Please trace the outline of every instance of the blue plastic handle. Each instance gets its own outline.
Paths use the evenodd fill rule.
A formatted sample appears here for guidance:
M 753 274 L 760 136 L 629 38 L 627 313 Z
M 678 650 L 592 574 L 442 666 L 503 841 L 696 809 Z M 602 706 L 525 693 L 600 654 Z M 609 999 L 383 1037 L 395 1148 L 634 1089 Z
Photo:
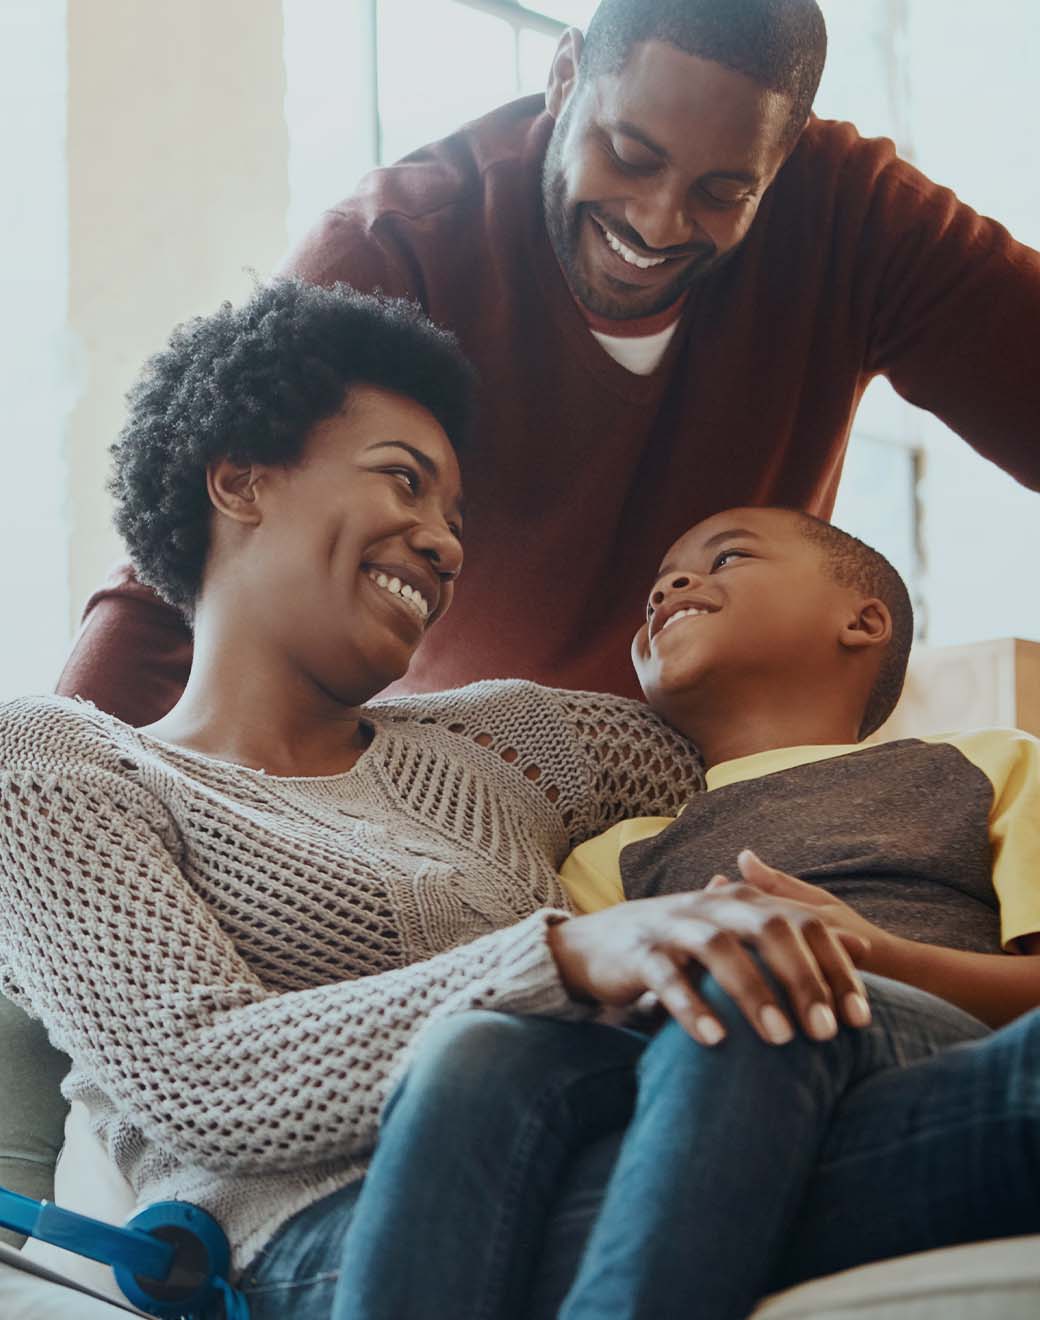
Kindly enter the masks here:
M 226 1282 L 230 1269 L 230 1249 L 224 1232 L 210 1214 L 186 1202 L 163 1202 L 146 1208 L 121 1228 L 0 1188 L 0 1225 L 111 1266 L 117 1282 L 129 1302 L 159 1320 L 213 1320 L 221 1312 L 226 1320 L 250 1320 L 246 1299 Z M 168 1282 L 171 1271 L 176 1275 L 179 1246 L 191 1245 L 195 1257 L 192 1281 Z

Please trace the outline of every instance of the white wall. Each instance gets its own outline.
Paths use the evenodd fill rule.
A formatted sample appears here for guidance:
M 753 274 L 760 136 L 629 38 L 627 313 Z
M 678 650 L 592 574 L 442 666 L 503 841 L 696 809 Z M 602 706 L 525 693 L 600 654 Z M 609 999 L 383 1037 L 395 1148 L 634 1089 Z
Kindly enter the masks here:
M 18 692 L 47 689 L 56 675 L 66 647 L 68 617 L 66 503 L 63 421 L 83 375 L 66 327 L 68 268 L 65 131 L 66 83 L 66 0 L 5 0 L 0 7 L 0 158 L 4 163 L 5 186 L 0 193 L 0 392 L 4 421 L 0 433 L 0 604 L 4 621 L 0 637 L 0 699 Z
M 169 5 L 127 0 L 70 0 L 68 30 L 68 141 L 69 325 L 86 378 L 66 427 L 71 519 L 68 581 L 74 616 L 119 552 L 104 486 L 110 445 L 122 424 L 124 394 L 148 354 L 161 346 L 176 322 L 247 293 L 254 271 L 266 275 L 285 249 L 288 200 L 281 0 L 181 0 Z

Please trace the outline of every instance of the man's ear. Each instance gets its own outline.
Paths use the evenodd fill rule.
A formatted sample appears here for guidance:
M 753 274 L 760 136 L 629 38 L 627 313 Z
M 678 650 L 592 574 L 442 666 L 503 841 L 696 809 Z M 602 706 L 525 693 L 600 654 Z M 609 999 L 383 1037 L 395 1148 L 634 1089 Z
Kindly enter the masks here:
M 546 108 L 551 116 L 558 120 L 577 83 L 579 66 L 584 45 L 584 37 L 580 29 L 571 27 L 567 29 L 560 38 L 550 71 L 546 94 Z
M 861 649 L 888 645 L 892 637 L 892 621 L 890 612 L 886 604 L 877 597 L 861 601 L 855 613 L 848 618 L 842 628 L 839 640 L 841 645 L 848 649 Z
M 216 512 L 242 524 L 256 526 L 261 520 L 261 513 L 257 497 L 257 489 L 263 470 L 255 465 L 237 463 L 225 456 L 207 467 L 207 489 L 210 501 Z

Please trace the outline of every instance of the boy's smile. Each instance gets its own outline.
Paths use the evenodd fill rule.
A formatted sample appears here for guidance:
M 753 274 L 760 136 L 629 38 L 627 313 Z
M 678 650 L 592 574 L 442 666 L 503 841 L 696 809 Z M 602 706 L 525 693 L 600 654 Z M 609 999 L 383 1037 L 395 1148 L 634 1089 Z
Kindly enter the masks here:
M 702 746 L 716 720 L 770 729 L 772 738 L 781 724 L 803 732 L 796 740 L 816 741 L 826 693 L 842 694 L 841 703 L 859 711 L 874 670 L 850 661 L 874 627 L 863 620 L 864 592 L 836 580 L 819 546 L 806 535 L 798 514 L 786 510 L 748 507 L 719 513 L 692 528 L 669 549 L 648 597 L 646 622 L 633 638 L 632 657 L 644 693 L 654 709 Z

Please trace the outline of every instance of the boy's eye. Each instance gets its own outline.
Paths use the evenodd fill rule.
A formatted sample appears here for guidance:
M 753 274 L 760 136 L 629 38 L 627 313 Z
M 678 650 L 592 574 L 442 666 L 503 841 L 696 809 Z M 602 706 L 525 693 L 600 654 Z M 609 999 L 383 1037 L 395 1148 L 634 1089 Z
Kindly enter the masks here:
M 712 564 L 712 572 L 725 565 L 728 560 L 735 558 L 749 558 L 748 554 L 740 550 L 733 549 L 729 549 L 719 553 L 715 558 Z

